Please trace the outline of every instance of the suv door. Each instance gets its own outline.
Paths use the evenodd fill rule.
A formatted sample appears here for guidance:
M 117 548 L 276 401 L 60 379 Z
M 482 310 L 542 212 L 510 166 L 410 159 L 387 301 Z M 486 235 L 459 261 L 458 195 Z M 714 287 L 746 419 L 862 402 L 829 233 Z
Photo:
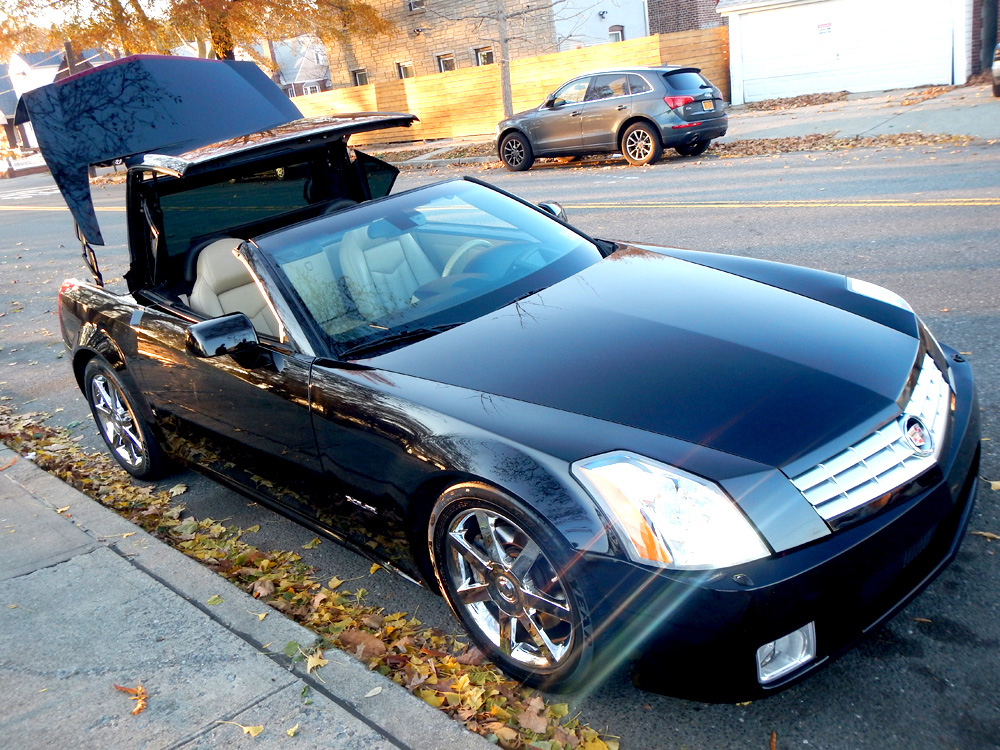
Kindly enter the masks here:
M 531 120 L 528 136 L 535 153 L 555 152 L 559 153 L 577 151 L 582 147 L 583 105 L 592 77 L 586 76 L 569 82 L 563 86 L 550 98 L 551 106 L 542 105 Z
M 594 76 L 588 90 L 583 108 L 582 140 L 584 147 L 596 150 L 614 150 L 617 146 L 616 137 L 620 124 L 631 115 L 632 104 L 627 73 L 609 73 Z

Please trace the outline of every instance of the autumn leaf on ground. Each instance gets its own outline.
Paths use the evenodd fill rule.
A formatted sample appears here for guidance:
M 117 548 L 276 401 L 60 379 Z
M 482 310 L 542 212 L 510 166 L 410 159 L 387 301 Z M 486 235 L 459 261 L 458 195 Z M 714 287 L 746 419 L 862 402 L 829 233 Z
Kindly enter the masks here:
M 290 737 L 294 737 L 299 729 L 299 724 L 295 724 L 291 729 L 286 730 L 286 734 Z
M 1000 481 L 987 480 L 991 490 L 1000 491 Z
M 132 715 L 136 715 L 143 711 L 147 706 L 148 693 L 139 681 L 136 688 L 130 688 L 114 684 L 113 687 L 117 690 L 129 694 L 131 700 L 137 701 L 132 711 Z
M 217 594 L 212 596 L 211 598 L 207 600 L 207 604 L 212 606 L 220 604 L 224 602 L 224 600 L 221 596 Z
M 369 692 L 365 694 L 364 698 L 370 698 L 375 696 L 382 692 L 382 686 L 377 686 L 369 691 Z
M 548 720 L 540 713 L 545 710 L 545 705 L 540 695 L 535 695 L 528 703 L 518 716 L 518 722 L 521 727 L 537 734 L 542 734 L 546 731 L 548 724 Z
M 186 492 L 188 488 L 186 484 L 180 483 L 170 488 L 168 492 L 171 497 L 175 497 Z
M 259 621 L 263 621 L 267 616 L 269 612 L 258 613 L 252 612 L 248 610 L 247 613 L 253 615 L 257 617 Z
M 307 670 L 307 674 L 320 667 L 326 666 L 329 660 L 323 658 L 323 654 L 322 649 L 316 648 L 312 653 L 306 654 L 302 652 L 305 657 L 306 655 Z
M 772 732 L 770 739 L 770 750 L 776 750 L 777 742 L 777 735 L 776 730 Z
M 314 537 L 311 541 L 303 545 L 303 549 L 313 549 L 320 545 L 322 541 L 318 537 Z
M 244 733 L 256 738 L 264 729 L 263 725 L 249 726 L 244 726 L 235 722 L 229 721 L 221 721 L 221 720 L 214 723 L 230 724 L 238 727 L 243 730 Z
M 376 572 L 381 569 L 382 569 L 382 566 L 376 563 L 371 566 L 370 571 L 370 575 L 374 574 Z
M 1000 535 L 996 534 L 992 532 L 978 531 L 973 531 L 969 534 L 983 537 L 989 541 L 1000 540 Z

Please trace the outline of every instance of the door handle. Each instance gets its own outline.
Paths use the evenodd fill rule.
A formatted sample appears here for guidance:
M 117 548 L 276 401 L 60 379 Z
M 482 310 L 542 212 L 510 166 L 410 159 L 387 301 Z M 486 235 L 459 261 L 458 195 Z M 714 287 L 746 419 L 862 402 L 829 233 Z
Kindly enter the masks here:
M 620 111 L 628 109 L 628 106 L 626 105 L 619 105 L 615 108 Z
M 581 110 L 579 110 L 571 112 L 571 116 L 574 117 L 579 115 L 583 113 L 582 112 Z

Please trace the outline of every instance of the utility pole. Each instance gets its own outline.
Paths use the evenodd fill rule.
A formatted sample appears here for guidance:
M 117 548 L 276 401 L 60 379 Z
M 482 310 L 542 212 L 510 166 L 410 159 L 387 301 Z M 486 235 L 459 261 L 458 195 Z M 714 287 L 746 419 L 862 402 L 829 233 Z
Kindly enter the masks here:
M 512 95 L 509 65 L 509 41 L 507 27 L 508 18 L 505 6 L 505 0 L 496 0 L 500 55 L 499 65 L 500 69 L 501 89 L 504 117 L 509 117 L 513 114 Z

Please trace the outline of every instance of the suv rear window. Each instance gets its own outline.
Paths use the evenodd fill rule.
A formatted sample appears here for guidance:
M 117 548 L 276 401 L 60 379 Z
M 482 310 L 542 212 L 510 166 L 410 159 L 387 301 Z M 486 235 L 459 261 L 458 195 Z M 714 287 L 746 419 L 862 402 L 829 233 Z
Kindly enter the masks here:
M 669 89 L 673 91 L 688 91 L 699 90 L 703 85 L 707 85 L 707 81 L 698 73 L 691 71 L 679 71 L 675 73 L 665 73 L 663 77 L 666 82 Z

